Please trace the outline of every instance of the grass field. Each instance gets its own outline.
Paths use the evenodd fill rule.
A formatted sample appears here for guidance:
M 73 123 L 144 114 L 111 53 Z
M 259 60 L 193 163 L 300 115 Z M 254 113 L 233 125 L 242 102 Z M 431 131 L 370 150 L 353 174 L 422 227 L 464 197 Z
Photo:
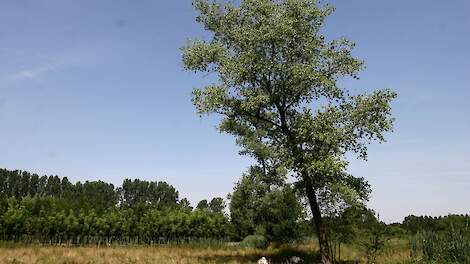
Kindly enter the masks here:
M 121 263 L 125 264 L 138 263 L 180 263 L 184 264 L 203 263 L 230 263 L 237 264 L 254 263 L 263 256 L 267 257 L 271 263 L 286 263 L 290 256 L 300 256 L 308 263 L 316 263 L 317 246 L 313 245 L 285 246 L 263 250 L 249 249 L 242 249 L 235 246 L 220 246 L 174 245 L 144 246 L 94 247 L 73 247 L 29 245 L 1 245 L 0 250 L 0 263 L 11 263 L 80 264 L 84 263 L 110 264 Z M 402 242 L 388 247 L 378 256 L 377 263 L 401 263 L 407 260 L 410 253 L 404 249 Z M 365 264 L 364 256 L 358 250 L 346 247 L 342 254 L 344 260 L 350 260 L 343 263 L 354 263 L 358 260 Z

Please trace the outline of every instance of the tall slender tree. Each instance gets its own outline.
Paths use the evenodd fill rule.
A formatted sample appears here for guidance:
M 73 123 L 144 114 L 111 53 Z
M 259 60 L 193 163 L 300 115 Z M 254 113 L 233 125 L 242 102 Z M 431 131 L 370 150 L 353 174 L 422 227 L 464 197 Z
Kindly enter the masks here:
M 363 62 L 350 54 L 354 44 L 345 39 L 327 41 L 321 30 L 326 17 L 334 10 L 331 6 L 321 5 L 314 0 L 242 0 L 237 4 L 217 1 L 195 0 L 194 6 L 198 13 L 196 21 L 201 23 L 213 36 L 208 40 L 190 41 L 183 49 L 183 63 L 186 69 L 197 72 L 212 72 L 218 75 L 218 82 L 193 91 L 193 101 L 199 114 L 217 113 L 222 116 L 220 131 L 235 135 L 239 144 L 244 148 L 246 154 L 255 155 L 259 153 L 253 149 L 263 147 L 263 155 L 268 156 L 273 160 L 280 160 L 289 174 L 297 177 L 297 184 L 308 199 L 319 241 L 322 263 L 331 263 L 328 248 L 327 231 L 322 218 L 321 202 L 336 201 L 352 204 L 367 199 L 366 182 L 361 178 L 352 177 L 346 173 L 348 163 L 344 156 L 348 152 L 355 152 L 359 158 L 367 159 L 367 145 L 374 140 L 384 141 L 384 133 L 392 129 L 390 101 L 397 95 L 390 90 L 378 90 L 368 94 L 351 94 L 349 90 L 338 85 L 338 80 L 343 77 L 357 78 L 357 74 L 363 67 Z
M 222 197 L 214 197 L 209 203 L 209 208 L 212 212 L 217 213 L 223 213 L 226 207 L 226 204 Z

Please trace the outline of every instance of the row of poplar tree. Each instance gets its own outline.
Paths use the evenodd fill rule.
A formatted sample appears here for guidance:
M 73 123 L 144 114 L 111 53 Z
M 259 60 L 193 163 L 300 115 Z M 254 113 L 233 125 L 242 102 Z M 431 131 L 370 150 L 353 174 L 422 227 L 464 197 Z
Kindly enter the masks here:
M 232 229 L 228 217 L 224 212 L 225 206 L 224 200 L 220 197 L 214 198 L 209 202 L 205 200 L 200 201 L 194 210 L 186 197 L 180 200 L 178 192 L 174 187 L 165 182 L 154 182 L 125 179 L 121 187 L 116 188 L 111 184 L 100 181 L 91 181 L 72 183 L 66 177 L 50 176 L 40 176 L 24 171 L 0 169 L 0 239 L 27 242 L 83 244 L 140 243 L 155 243 L 180 242 L 205 239 L 215 239 L 219 240 L 228 238 Z
M 227 240 L 240 241 L 246 236 L 255 234 L 264 236 L 270 241 L 291 241 L 304 238 L 312 233 L 310 222 L 301 198 L 292 185 L 286 183 L 286 179 L 281 177 L 271 177 L 258 166 L 251 166 L 236 184 L 233 191 L 229 196 L 230 201 L 228 211 L 223 198 L 218 197 L 200 201 L 194 209 L 187 198 L 180 199 L 178 191 L 169 183 L 125 179 L 120 187 L 101 181 L 91 181 L 71 183 L 66 177 L 50 176 L 40 176 L 23 171 L 0 169 L 0 240 L 62 244 L 148 244 L 173 242 L 180 243 L 198 240 Z M 371 210 L 350 208 L 339 215 L 325 218 L 326 223 L 330 226 L 330 240 L 344 243 L 350 240 L 354 233 L 363 233 L 374 225 L 395 235 L 414 234 L 424 231 L 445 232 L 451 227 L 455 229 L 468 229 L 470 225 L 469 216 L 452 215 L 445 217 L 407 216 L 402 223 L 391 224 L 387 227 L 377 219 Z

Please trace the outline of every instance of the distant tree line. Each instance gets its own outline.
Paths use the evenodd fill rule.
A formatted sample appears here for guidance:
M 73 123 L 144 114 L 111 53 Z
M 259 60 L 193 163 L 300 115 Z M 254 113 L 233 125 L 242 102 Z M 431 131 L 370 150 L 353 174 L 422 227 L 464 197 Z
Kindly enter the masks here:
M 451 230 L 470 230 L 470 215 L 461 215 L 449 214 L 451 215 L 434 217 L 430 216 L 418 216 L 412 215 L 405 217 L 404 221 L 400 224 L 397 224 L 409 233 L 414 234 L 421 232 L 443 232 Z
M 180 242 L 204 239 L 228 239 L 231 228 L 228 217 L 224 212 L 225 204 L 222 198 L 216 197 L 209 202 L 202 200 L 194 211 L 187 198 L 179 199 L 178 191 L 166 182 L 154 182 L 124 179 L 122 187 L 116 188 L 111 184 L 100 181 L 91 181 L 72 183 L 66 177 L 50 176 L 40 176 L 24 171 L 11 171 L 0 168 L 0 239 L 27 242 L 83 244 L 136 243 L 166 243 L 170 241 Z
M 187 198 L 180 199 L 178 191 L 171 185 L 162 181 L 157 182 L 125 179 L 120 187 L 101 181 L 90 181 L 71 183 L 67 177 L 49 176 L 40 176 L 25 171 L 0 169 L 0 240 L 49 243 L 54 244 L 149 244 L 174 242 L 179 243 L 197 240 L 226 240 L 239 241 L 250 235 L 260 235 L 271 241 L 287 242 L 301 240 L 311 235 L 311 216 L 307 214 L 301 196 L 278 170 L 269 170 L 265 167 L 254 165 L 240 178 L 229 197 L 230 202 L 227 213 L 224 198 L 218 197 L 208 200 L 200 200 L 194 209 Z M 386 224 L 379 221 L 374 212 L 366 208 L 349 207 L 339 213 L 335 211 L 330 215 L 325 217 L 325 222 L 329 227 L 330 248 L 332 257 L 340 257 L 341 245 L 354 242 L 373 248 L 378 246 L 379 238 L 388 236 L 401 237 L 426 232 L 447 232 L 451 230 L 469 230 L 470 220 L 469 215 L 452 215 L 441 217 L 417 216 L 409 215 L 402 223 Z

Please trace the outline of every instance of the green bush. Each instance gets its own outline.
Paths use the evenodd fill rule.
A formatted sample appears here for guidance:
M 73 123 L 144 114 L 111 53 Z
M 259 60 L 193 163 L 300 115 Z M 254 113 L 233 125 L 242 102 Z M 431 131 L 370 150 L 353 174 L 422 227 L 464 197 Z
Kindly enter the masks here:
M 421 248 L 424 263 L 444 263 L 448 264 L 453 263 L 463 263 L 465 264 L 470 263 L 470 233 L 466 230 L 450 230 L 450 231 L 436 233 L 438 232 L 427 231 L 422 233 L 418 233 L 410 242 L 412 257 L 416 259 L 418 248 Z
M 268 244 L 268 243 L 267 239 L 263 236 L 257 235 L 250 235 L 246 237 L 245 237 L 241 243 L 240 244 L 241 247 L 244 248 L 252 248 L 263 249 L 267 248 Z

